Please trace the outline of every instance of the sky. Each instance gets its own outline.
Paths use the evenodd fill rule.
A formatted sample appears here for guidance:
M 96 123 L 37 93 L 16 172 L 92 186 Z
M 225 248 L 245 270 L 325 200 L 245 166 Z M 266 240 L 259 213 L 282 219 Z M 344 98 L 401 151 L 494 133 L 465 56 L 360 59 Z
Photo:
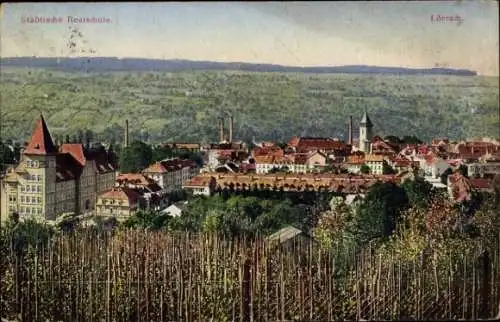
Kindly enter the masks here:
M 475 70 L 483 75 L 499 75 L 499 26 L 498 1 L 476 1 L 354 2 L 252 2 L 120 3 L 10 3 L 2 5 L 0 28 L 0 57 L 31 56 L 50 57 L 95 56 L 203 60 L 226 62 L 268 63 L 295 66 L 373 65 L 424 68 L 440 66 Z M 67 16 L 108 19 L 108 23 L 69 23 Z M 30 17 L 62 17 L 61 23 L 27 23 L 23 21 Z M 82 34 L 71 51 L 68 44 L 73 26 Z M 462 21 L 438 21 L 438 15 L 457 17 Z

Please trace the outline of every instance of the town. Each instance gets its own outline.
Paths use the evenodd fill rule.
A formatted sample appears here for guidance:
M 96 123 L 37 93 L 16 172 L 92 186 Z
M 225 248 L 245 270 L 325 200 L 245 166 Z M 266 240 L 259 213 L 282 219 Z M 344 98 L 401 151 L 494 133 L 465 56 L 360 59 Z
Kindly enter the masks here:
M 1 220 L 5 221 L 15 213 L 21 218 L 36 218 L 53 221 L 62 216 L 95 216 L 125 220 L 140 210 L 151 210 L 178 216 L 181 212 L 177 203 L 170 202 L 170 194 L 184 189 L 192 195 L 237 194 L 248 191 L 273 191 L 281 194 L 320 191 L 336 193 L 348 198 L 362 198 L 367 190 L 377 182 L 392 182 L 398 185 L 415 177 L 422 177 L 435 188 L 446 191 L 451 199 L 464 198 L 459 192 L 465 189 L 459 185 L 467 185 L 470 190 L 493 192 L 493 177 L 500 174 L 500 142 L 487 138 L 455 142 L 440 137 L 424 144 L 413 137 L 409 143 L 392 136 L 383 138 L 377 135 L 369 116 L 366 112 L 359 119 L 359 130 L 355 131 L 352 116 L 349 120 L 345 142 L 337 138 L 293 137 L 285 144 L 273 142 L 244 142 L 236 140 L 233 117 L 229 117 L 227 132 L 222 118 L 219 122 L 219 143 L 203 145 L 198 143 L 166 143 L 159 146 L 170 150 L 200 154 L 202 162 L 177 157 L 160 160 L 132 173 L 122 171 L 119 166 L 120 162 L 110 149 L 100 144 L 54 142 L 43 116 L 37 120 L 31 139 L 23 146 L 18 164 L 8 164 L 1 180 Z M 130 144 L 127 120 L 125 128 L 123 148 L 127 149 Z

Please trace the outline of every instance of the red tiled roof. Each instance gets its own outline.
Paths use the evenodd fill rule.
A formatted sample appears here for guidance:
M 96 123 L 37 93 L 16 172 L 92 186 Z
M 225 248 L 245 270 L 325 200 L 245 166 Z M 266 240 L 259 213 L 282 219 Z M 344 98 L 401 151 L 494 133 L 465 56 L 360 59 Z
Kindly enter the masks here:
M 192 178 L 184 183 L 183 187 L 206 187 L 210 185 L 215 183 L 215 178 L 208 176 L 199 175 Z
M 135 185 L 133 186 L 143 187 L 148 189 L 152 191 L 157 191 L 161 190 L 161 187 L 153 180 L 139 173 L 126 173 L 124 174 L 120 174 L 116 180 L 119 185 L 128 184 Z
M 417 152 L 421 154 L 425 154 L 424 155 L 429 153 L 430 149 L 427 145 L 419 145 L 417 148 Z
M 295 148 L 299 152 L 308 152 L 314 150 L 325 150 L 329 151 L 336 150 L 344 150 L 349 148 L 344 142 L 331 139 L 331 138 L 304 137 L 293 137 L 288 144 L 288 145 Z
M 102 194 L 100 197 L 106 199 L 124 200 L 128 200 L 130 205 L 136 204 L 137 202 L 141 197 L 141 195 L 132 189 L 124 188 L 120 187 L 118 188 L 113 188 L 113 189 Z
M 256 148 L 252 151 L 254 156 L 272 155 L 277 156 L 283 156 L 284 154 L 284 152 L 280 147 L 276 146 L 272 146 L 268 147 Z
M 310 156 L 310 154 L 306 153 L 298 153 L 294 154 L 294 163 L 297 164 L 303 165 L 307 163 L 307 161 Z
M 87 161 L 85 157 L 84 148 L 83 144 L 62 144 L 60 148 L 60 152 L 63 153 L 68 153 L 83 166 L 85 166 L 86 162 Z
M 156 162 L 151 165 L 142 172 L 145 173 L 160 173 L 171 172 L 180 170 L 185 167 L 195 168 L 197 166 L 196 162 L 190 160 L 186 160 L 178 158 L 166 160 Z
M 249 175 L 241 174 L 220 174 L 208 173 L 197 177 L 198 181 L 206 184 L 196 185 L 191 183 L 183 185 L 186 187 L 193 187 L 208 186 L 209 178 L 211 178 L 216 186 L 222 189 L 232 186 L 237 189 L 242 189 L 257 185 L 267 187 L 268 189 L 274 187 L 288 189 L 319 189 L 323 188 L 332 191 L 336 191 L 340 189 L 345 192 L 359 192 L 369 187 L 379 181 L 401 184 L 402 178 L 394 175 L 368 175 L 358 176 L 325 174 L 317 175 L 310 175 L 256 174 Z
M 372 148 L 375 150 L 386 150 L 391 152 L 395 152 L 399 149 L 398 148 L 382 140 L 377 140 L 379 141 L 375 141 L 372 145 Z
M 348 156 L 347 164 L 364 164 L 365 162 L 365 156 L 364 154 L 362 155 L 354 155 Z
M 58 153 L 56 149 L 43 116 L 40 116 L 40 119 L 37 121 L 35 129 L 33 133 L 30 141 L 24 152 L 26 154 L 33 154 L 40 155 L 53 154 Z
M 491 188 L 491 181 L 487 179 L 479 178 L 475 178 L 477 179 L 470 179 L 470 182 L 473 188 L 481 190 L 486 190 Z
M 74 180 L 80 176 L 84 167 L 76 160 L 75 160 L 73 156 L 68 153 L 58 153 L 56 156 L 56 181 L 58 182 L 63 181 Z

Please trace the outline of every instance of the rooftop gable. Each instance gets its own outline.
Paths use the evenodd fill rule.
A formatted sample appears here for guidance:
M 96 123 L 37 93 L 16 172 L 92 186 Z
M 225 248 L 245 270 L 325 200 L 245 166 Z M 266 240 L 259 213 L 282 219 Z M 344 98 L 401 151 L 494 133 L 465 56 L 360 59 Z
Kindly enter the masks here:
M 30 141 L 23 154 L 45 155 L 50 154 L 55 154 L 58 152 L 56 149 L 47 126 L 42 114 L 37 122 L 35 129 L 33 133 Z

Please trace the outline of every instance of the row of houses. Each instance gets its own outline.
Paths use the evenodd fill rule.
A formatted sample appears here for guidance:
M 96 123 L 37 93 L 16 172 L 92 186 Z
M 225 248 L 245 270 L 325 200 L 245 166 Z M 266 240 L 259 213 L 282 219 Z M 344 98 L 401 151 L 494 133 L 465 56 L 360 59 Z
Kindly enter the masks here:
M 114 217 L 119 220 L 123 220 L 133 215 L 140 210 L 164 211 L 169 205 L 169 194 L 173 191 L 181 189 L 184 182 L 199 174 L 199 167 L 194 161 L 177 158 L 173 158 L 156 162 L 145 169 L 141 173 L 119 174 L 114 188 L 106 192 L 99 197 L 97 203 L 96 215 L 107 217 Z
M 363 194 L 369 187 L 377 182 L 392 182 L 398 185 L 407 178 L 411 177 L 411 174 L 407 173 L 388 175 L 358 175 L 346 174 L 340 175 L 324 173 L 318 174 L 236 174 L 214 173 L 203 173 L 185 182 L 183 188 L 192 191 L 194 195 L 204 195 L 208 196 L 221 191 L 236 191 L 269 190 L 287 192 L 316 191 L 323 191 L 336 192 L 346 194 Z

